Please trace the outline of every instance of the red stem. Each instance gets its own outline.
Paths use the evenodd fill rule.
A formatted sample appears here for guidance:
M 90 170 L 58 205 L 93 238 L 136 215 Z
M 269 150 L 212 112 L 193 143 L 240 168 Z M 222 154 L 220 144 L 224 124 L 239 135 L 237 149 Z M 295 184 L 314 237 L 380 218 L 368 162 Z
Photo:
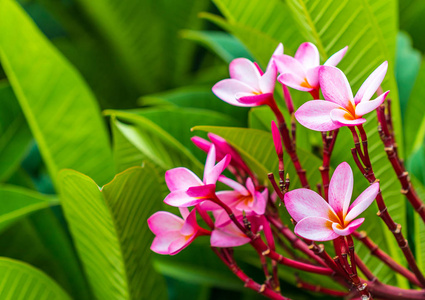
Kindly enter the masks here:
M 219 200 L 217 196 L 215 196 L 215 199 L 211 199 L 225 210 L 229 217 L 232 221 L 247 237 L 251 239 L 250 243 L 256 250 L 256 251 L 269 258 L 276 261 L 280 264 L 282 264 L 290 267 L 309 272 L 324 275 L 331 275 L 334 273 L 331 269 L 323 267 L 319 267 L 314 265 L 308 264 L 290 259 L 283 256 L 270 249 L 264 242 L 259 234 L 255 234 L 250 230 L 246 228 L 238 221 L 230 208 L 225 204 Z
M 401 225 L 394 222 L 389 213 L 381 193 L 380 190 L 376 198 L 376 202 L 379 210 L 378 215 L 384 222 L 388 228 L 393 234 L 408 263 L 409 266 L 423 287 L 425 285 L 425 279 L 418 267 L 412 252 L 401 230 Z M 370 160 L 367 158 L 369 157 L 367 147 L 367 137 L 366 133 L 361 125 L 357 125 L 358 128 L 361 135 L 364 154 L 360 155 L 359 151 L 363 151 L 356 148 L 356 151 L 353 151 L 353 156 L 355 160 L 358 159 L 357 155 L 359 155 L 361 160 L 364 167 L 362 170 L 364 176 L 371 184 L 378 181 L 375 176 Z M 355 144 L 358 143 L 358 136 L 354 128 L 349 127 L 352 133 Z
M 402 162 L 398 156 L 397 149 L 393 133 L 389 131 L 392 129 L 392 124 L 391 117 L 390 113 L 385 114 L 385 106 L 383 103 L 377 110 L 378 119 L 379 125 L 378 130 L 385 147 L 385 151 L 390 162 L 394 170 L 401 185 L 401 193 L 404 194 L 416 212 L 419 214 L 425 224 L 425 205 L 418 196 L 416 191 L 414 187 L 411 183 L 408 172 L 406 172 L 402 163 Z
M 347 295 L 347 292 L 339 291 L 326 288 L 322 287 L 319 285 L 314 285 L 303 281 L 298 279 L 297 282 L 297 286 L 300 288 L 314 292 L 321 293 L 332 296 L 339 297 L 343 297 Z
M 218 248 L 211 248 L 214 252 L 226 265 L 240 280 L 244 282 L 244 286 L 253 290 L 271 299 L 278 300 L 291 300 L 291 299 L 283 296 L 279 293 L 271 289 L 271 288 L 264 284 L 261 285 L 253 280 L 244 273 L 238 266 L 234 260 L 231 254 L 227 253 L 227 255 L 223 255 Z M 221 249 L 222 252 L 227 251 L 227 249 Z
M 353 236 L 361 242 L 370 250 L 371 254 L 378 258 L 393 270 L 400 274 L 406 278 L 411 282 L 419 287 L 423 287 L 413 273 L 399 264 L 395 261 L 387 254 L 383 251 L 367 236 L 366 232 L 363 231 L 359 232 L 353 232 Z
M 277 119 L 279 131 L 281 135 L 283 143 L 287 152 L 288 152 L 294 165 L 299 178 L 300 178 L 301 184 L 304 188 L 309 188 L 309 184 L 307 179 L 305 170 L 303 169 L 301 165 L 297 154 L 295 145 L 292 140 L 289 133 L 284 117 L 278 107 L 273 97 L 267 104 L 271 109 L 274 113 Z

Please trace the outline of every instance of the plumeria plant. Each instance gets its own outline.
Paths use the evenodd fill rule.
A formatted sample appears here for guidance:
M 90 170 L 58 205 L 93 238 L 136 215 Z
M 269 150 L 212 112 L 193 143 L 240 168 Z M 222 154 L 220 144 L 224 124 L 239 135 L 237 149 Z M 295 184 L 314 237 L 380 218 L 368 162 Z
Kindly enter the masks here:
M 402 192 L 425 222 L 425 206 L 411 182 L 397 150 L 391 115 L 390 91 L 383 92 L 381 86 L 388 69 L 388 62 L 384 62 L 371 73 L 354 96 L 349 82 L 343 71 L 336 67 L 346 54 L 347 46 L 331 56 L 321 66 L 319 52 L 313 43 L 302 43 L 293 57 L 284 54 L 283 45 L 279 43 L 264 72 L 258 64 L 244 58 L 238 58 L 229 63 L 230 79 L 224 79 L 213 86 L 212 90 L 217 97 L 234 106 L 250 107 L 268 105 L 278 121 L 271 120 L 271 134 L 278 161 L 278 168 L 279 177 L 277 182 L 272 172 L 268 174 L 269 182 L 262 182 L 260 174 L 256 174 L 245 157 L 223 138 L 212 133 L 208 135 L 210 141 L 197 137 L 192 138 L 193 143 L 207 154 L 203 181 L 189 169 L 180 167 L 168 170 L 164 177 L 170 192 L 163 202 L 179 209 L 181 217 L 161 210 L 149 217 L 148 224 L 155 237 L 150 249 L 160 254 L 176 255 L 187 247 L 196 239 L 209 238 L 212 251 L 241 281 L 243 285 L 271 299 L 288 299 L 279 277 L 279 266 L 330 277 L 340 285 L 339 289 L 317 285 L 298 275 L 297 282 L 301 289 L 354 299 L 425 299 L 425 279 L 399 224 L 391 216 L 380 189 L 385 183 L 376 178 L 368 148 L 367 134 L 363 127 L 366 114 L 377 114 L 377 130 L 383 142 L 389 165 L 393 168 L 402 186 Z M 322 163 L 320 170 L 322 183 L 310 182 L 298 156 L 296 144 L 296 121 L 308 129 L 320 132 L 323 140 Z M 361 214 L 375 202 L 378 209 L 378 217 L 373 222 L 383 222 L 399 246 L 399 251 L 406 259 L 408 268 L 401 265 L 369 238 L 361 226 L 365 219 Z M 368 267 L 367 262 L 361 259 L 356 251 L 360 247 L 365 247 L 384 264 L 410 282 L 411 289 L 403 289 L 383 283 Z M 244 272 L 237 261 L 236 248 L 248 244 L 256 251 L 264 274 L 264 282 L 256 282 Z M 340 160 L 332 175 L 330 165 L 339 130 L 350 130 L 353 140 L 352 155 L 355 165 Z M 313 99 L 296 108 L 292 100 L 288 87 L 309 93 Z M 363 175 L 370 185 L 358 195 L 352 195 L 355 185 L 352 167 Z M 295 168 L 296 174 L 285 173 L 284 151 Z M 281 84 L 284 101 L 281 106 L 275 99 L 277 81 Z M 289 180 L 295 176 L 299 177 L 301 188 L 292 188 Z M 284 105 L 291 117 L 290 130 L 282 112 Z

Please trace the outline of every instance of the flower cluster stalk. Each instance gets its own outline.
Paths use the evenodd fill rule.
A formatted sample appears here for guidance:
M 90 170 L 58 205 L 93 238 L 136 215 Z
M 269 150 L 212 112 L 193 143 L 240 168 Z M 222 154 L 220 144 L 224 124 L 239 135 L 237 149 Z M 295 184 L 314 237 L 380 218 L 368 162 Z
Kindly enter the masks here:
M 376 202 L 379 210 L 378 215 L 384 222 L 388 228 L 393 234 L 399 247 L 402 251 L 410 268 L 411 269 L 422 286 L 425 284 L 425 279 L 418 267 L 415 259 L 406 239 L 405 239 L 401 230 L 401 225 L 394 222 L 388 211 L 387 207 L 382 196 L 381 190 L 376 197 Z M 368 147 L 367 135 L 362 125 L 358 125 L 357 128 L 360 134 L 362 146 L 362 149 L 360 146 L 360 140 L 355 128 L 353 127 L 349 127 L 353 136 L 355 148 L 350 149 L 352 150 L 353 157 L 357 165 L 364 176 L 371 184 L 378 181 L 375 176 L 369 156 Z
M 353 236 L 360 241 L 370 250 L 371 254 L 379 259 L 392 269 L 403 276 L 407 279 L 412 283 L 420 287 L 424 287 L 423 286 L 412 272 L 407 269 L 393 260 L 388 254 L 381 250 L 377 244 L 376 244 L 368 237 L 366 232 L 362 231 L 360 232 L 353 232 Z
M 213 86 L 213 92 L 221 99 L 233 105 L 249 107 L 263 105 L 268 105 L 275 115 L 277 122 L 271 121 L 272 137 L 278 160 L 278 181 L 272 173 L 268 174 L 271 191 L 249 167 L 237 150 L 224 139 L 211 133 L 207 134 L 210 141 L 195 136 L 192 140 L 198 148 L 208 153 L 202 180 L 187 168 L 175 168 L 166 172 L 165 179 L 170 192 L 163 201 L 169 205 L 178 207 L 182 218 L 167 212 L 157 212 L 148 221 L 149 226 L 156 236 L 150 248 L 157 253 L 174 255 L 185 248 L 198 236 L 209 236 L 212 249 L 221 260 L 247 287 L 271 299 L 289 299 L 282 296 L 278 269 L 279 265 L 329 277 L 346 290 L 340 291 L 308 282 L 296 275 L 297 285 L 304 290 L 353 299 L 425 299 L 425 291 L 402 289 L 387 285 L 380 281 L 356 252 L 353 237 L 368 248 L 375 257 L 418 287 L 425 288 L 425 280 L 401 231 L 401 226 L 391 218 L 381 193 L 379 180 L 375 176 L 368 149 L 367 136 L 362 124 L 368 121 L 362 116 L 377 109 L 380 135 L 384 143 L 387 155 L 400 181 L 403 192 L 425 221 L 425 207 L 415 191 L 397 151 L 391 116 L 390 99 L 383 105 L 389 92 L 380 93 L 376 99 L 371 99 L 383 80 L 388 69 L 388 62 L 384 62 L 371 73 L 354 96 L 345 74 L 335 67 L 347 52 L 347 46 L 334 54 L 321 66 L 318 49 L 312 43 L 303 43 L 293 58 L 283 54 L 282 44 L 277 47 L 264 72 L 257 64 L 243 58 L 233 60 L 229 67 L 230 78 L 222 80 Z M 318 193 L 313 191 L 298 157 L 296 143 L 296 121 L 309 129 L 321 132 L 323 145 L 322 163 L 320 167 L 321 183 L 311 183 L 318 188 Z M 376 245 L 365 233 L 356 231 L 366 219 L 360 216 L 375 200 L 379 210 L 378 215 L 393 234 L 408 263 L 410 270 L 396 262 Z M 353 201 L 354 174 L 348 162 L 340 162 L 330 177 L 331 158 L 340 127 L 349 127 L 353 137 L 354 146 L 351 150 L 355 163 L 370 185 Z M 235 261 L 233 248 L 249 244 L 255 249 L 264 278 L 263 284 L 256 282 L 245 274 Z M 289 174 L 285 174 L 284 150 L 288 153 L 299 177 L 302 188 L 290 190 Z M 273 95 L 277 79 L 282 85 L 284 100 L 291 119 L 289 128 Z M 295 111 L 288 87 L 311 93 L 313 100 L 305 103 Z M 321 241 L 332 241 L 336 255 L 332 258 Z M 283 221 L 278 211 L 284 207 L 290 216 L 289 220 Z M 211 230 L 203 229 L 197 222 L 196 215 L 201 217 Z M 218 182 L 231 188 L 217 192 Z M 222 174 L 226 169 L 233 174 L 233 179 Z M 292 230 L 287 225 L 289 221 L 296 227 Z M 279 254 L 281 248 L 287 255 Z
M 425 223 L 425 204 L 422 202 L 410 180 L 408 172 L 405 169 L 403 163 L 399 157 L 392 124 L 391 109 L 391 100 L 387 98 L 387 102 L 381 105 L 377 110 L 378 122 L 379 122 L 378 131 L 385 147 L 385 151 L 401 185 L 401 193 L 404 194 L 414 209 L 420 216 L 423 222 Z
M 243 282 L 245 287 L 253 290 L 260 294 L 264 295 L 270 299 L 279 300 L 291 300 L 291 299 L 283 296 L 278 292 L 275 291 L 271 288 L 265 284 L 260 284 L 256 282 L 243 272 L 239 267 L 236 262 L 233 258 L 233 254 L 226 248 L 223 249 L 211 247 L 214 252 L 229 269 Z

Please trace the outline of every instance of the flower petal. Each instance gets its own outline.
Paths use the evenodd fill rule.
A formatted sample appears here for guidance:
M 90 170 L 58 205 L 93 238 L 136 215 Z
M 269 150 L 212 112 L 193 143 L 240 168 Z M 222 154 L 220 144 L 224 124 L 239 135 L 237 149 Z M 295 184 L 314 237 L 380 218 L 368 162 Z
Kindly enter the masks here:
M 308 82 L 314 89 L 318 89 L 320 85 L 319 84 L 319 71 L 321 66 L 317 66 L 317 67 L 309 69 L 306 73 L 306 77 Z
M 343 220 L 348 210 L 350 203 L 352 195 L 353 187 L 353 173 L 351 168 L 348 163 L 342 161 L 335 170 L 332 176 L 329 187 L 329 205 L 334 209 L 335 213 L 339 216 L 341 221 Z
M 335 109 L 340 108 L 339 105 L 328 101 L 318 100 L 315 100 L 304 103 L 295 113 L 295 117 L 299 123 L 308 128 L 312 130 L 321 131 L 327 131 L 336 129 L 342 126 L 333 122 L 330 116 L 330 112 Z
M 255 90 L 260 92 L 260 87 L 259 82 L 260 78 L 260 74 L 255 65 L 249 60 L 245 58 L 235 58 L 230 64 L 229 66 L 230 78 L 238 80 L 246 84 Z
M 295 75 L 296 77 L 303 78 L 303 79 L 306 77 L 305 73 L 306 69 L 298 60 L 288 55 L 275 55 L 274 58 L 275 63 L 278 70 L 280 74 L 287 74 L 287 73 Z
M 181 239 L 182 235 L 177 231 L 171 231 L 173 232 L 168 232 L 165 234 L 156 236 L 154 239 L 150 248 L 153 251 L 159 254 L 170 254 L 169 248 L 170 244 L 176 240 Z
M 206 184 L 206 179 L 212 171 L 215 165 L 216 159 L 216 148 L 214 144 L 211 146 L 207 155 L 205 166 L 204 165 L 203 183 Z
M 162 211 L 158 211 L 151 216 L 147 221 L 149 227 L 152 232 L 156 235 L 160 235 L 170 231 L 180 231 L 184 223 L 183 219 L 171 213 Z
M 349 208 L 348 213 L 345 218 L 345 222 L 349 222 L 355 218 L 368 208 L 374 200 L 379 192 L 379 182 L 375 182 L 359 195 L 359 197 L 353 202 Z
M 387 91 L 379 96 L 374 100 L 367 101 L 363 101 L 356 105 L 355 111 L 356 115 L 362 116 L 374 110 L 380 106 L 385 100 L 389 92 L 390 91 Z
M 279 158 L 280 157 L 283 155 L 283 149 L 281 137 L 279 130 L 275 122 L 273 120 L 271 123 L 271 128 L 272 136 L 276 152 Z
M 238 102 L 251 107 L 256 106 L 263 105 L 270 101 L 273 95 L 273 94 L 270 93 L 262 94 L 255 95 L 246 93 L 237 93 L 235 96 Z
M 351 88 L 345 75 L 342 71 L 335 67 L 329 66 L 322 66 L 319 71 L 319 80 L 323 95 L 326 100 L 336 103 L 345 108 L 347 108 L 350 102 L 353 98 Z
M 315 241 L 326 241 L 333 240 L 339 236 L 332 229 L 332 222 L 326 218 L 316 217 L 307 217 L 298 222 L 294 229 L 295 234 L 307 239 Z
M 229 164 L 231 160 L 231 157 L 228 153 L 222 160 L 215 165 L 209 173 L 204 174 L 204 180 L 205 184 L 215 184 L 217 181 L 222 172 L 226 169 Z
M 367 78 L 358 91 L 355 97 L 355 104 L 357 104 L 361 102 L 370 100 L 373 95 L 377 90 L 381 84 L 386 74 L 388 67 L 388 62 L 386 61 L 383 63 L 377 68 L 373 71 L 371 75 Z
M 246 244 L 250 242 L 250 238 L 249 238 L 237 228 L 235 224 L 232 222 L 227 225 L 223 227 L 217 227 L 212 231 L 211 238 L 211 246 L 216 247 L 233 247 L 240 246 Z
M 284 197 L 284 201 L 286 208 L 288 212 L 294 220 L 298 222 L 302 219 L 308 217 L 319 217 L 329 219 L 337 218 L 332 209 L 329 205 L 320 195 L 313 191 L 308 189 L 301 188 L 286 193 Z
M 240 199 L 241 195 L 239 192 L 235 191 L 218 191 L 220 192 L 216 192 L 217 197 L 224 203 L 228 206 L 231 207 L 232 207 L 236 204 L 237 204 Z M 221 206 L 220 209 L 222 209 Z
M 164 200 L 165 203 L 171 206 L 178 207 L 187 207 L 195 205 L 205 200 L 205 199 L 201 197 L 197 198 L 192 196 L 189 196 L 186 191 L 180 190 L 176 191 L 174 191 L 167 195 L 165 199 Z M 204 188 L 204 186 L 200 186 L 196 188 Z M 189 192 L 192 189 L 194 188 L 189 188 Z
M 212 143 L 200 137 L 196 136 L 195 136 L 191 138 L 191 140 L 197 147 L 203 151 L 208 153 L 209 150 Z
M 279 44 L 273 53 L 271 58 L 268 63 L 266 70 L 266 71 L 271 67 L 273 62 L 274 62 L 274 56 L 281 55 L 283 55 L 284 51 L 284 48 L 282 43 L 279 43 Z
M 299 61 L 306 69 L 314 68 L 320 64 L 320 57 L 319 52 L 316 46 L 309 42 L 307 42 L 300 45 L 295 55 L 295 59 Z
M 364 218 L 360 218 L 356 220 L 355 220 L 349 224 L 349 225 L 342 229 L 340 225 L 337 223 L 333 223 L 332 226 L 333 231 L 337 234 L 342 236 L 346 236 L 351 234 L 363 223 L 365 219 Z
M 178 167 L 165 172 L 165 180 L 168 187 L 170 191 L 182 190 L 186 190 L 192 186 L 196 186 L 203 185 L 203 183 L 191 170 L 182 167 Z
M 353 119 L 352 115 L 346 111 L 338 108 L 339 109 L 333 109 L 330 113 L 330 117 L 331 119 L 334 123 L 339 125 L 339 127 L 346 126 L 353 126 L 363 124 L 367 120 L 363 118 L 359 118 Z
M 262 93 L 269 93 L 273 94 L 274 88 L 275 88 L 277 73 L 277 68 L 274 62 L 275 61 L 273 61 L 266 71 L 265 73 L 259 80 L 260 89 Z
M 196 238 L 196 235 L 195 235 L 188 237 L 186 236 L 182 236 L 178 239 L 174 240 L 169 246 L 168 249 L 169 255 L 174 255 L 178 253 L 188 246 L 189 246 L 192 241 Z
M 252 207 L 252 211 L 259 215 L 263 215 L 265 212 L 267 203 L 268 191 L 269 190 L 265 189 L 265 193 L 261 193 L 257 191 L 254 193 L 255 197 L 254 203 L 253 203 Z
M 328 66 L 336 66 L 342 59 L 345 55 L 348 49 L 348 46 L 345 47 L 332 55 L 323 65 Z
M 309 86 L 308 82 L 306 82 L 306 77 L 307 75 L 305 73 L 304 77 L 299 77 L 298 75 L 290 73 L 286 73 L 278 76 L 278 81 L 282 84 L 301 91 L 310 91 L 314 89 L 313 87 Z
M 180 231 L 181 234 L 187 236 L 195 234 L 199 227 L 196 220 L 196 209 L 193 209 L 187 217 L 185 221 L 183 226 Z
M 245 195 L 249 195 L 249 191 L 241 184 L 223 175 L 221 175 L 218 180 L 219 181 L 230 187 L 236 191 L 240 194 Z
M 251 93 L 256 92 L 250 87 L 244 83 L 235 79 L 224 79 L 215 84 L 212 89 L 213 93 L 219 98 L 224 101 L 234 106 L 249 107 L 250 105 L 243 104 L 237 101 L 235 95 L 238 93 Z

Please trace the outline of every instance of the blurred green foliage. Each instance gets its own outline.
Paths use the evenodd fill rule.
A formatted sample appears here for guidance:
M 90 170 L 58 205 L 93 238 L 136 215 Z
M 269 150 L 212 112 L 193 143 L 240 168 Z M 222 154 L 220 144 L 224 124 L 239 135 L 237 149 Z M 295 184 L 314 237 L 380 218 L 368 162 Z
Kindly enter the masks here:
M 421 60 L 425 49 L 425 3 L 420 0 L 399 1 L 275 0 L 266 1 L 206 0 L 19 0 L 0 0 L 0 257 L 0 284 L 8 287 L 0 291 L 0 299 L 39 299 L 45 294 L 54 299 L 165 299 L 226 299 L 261 299 L 259 295 L 242 288 L 243 284 L 213 256 L 207 240 L 200 240 L 175 257 L 164 257 L 152 254 L 148 248 L 152 238 L 145 222 L 150 213 L 162 207 L 162 198 L 167 191 L 163 178 L 166 169 L 184 165 L 200 175 L 205 155 L 189 141 L 194 134 L 206 137 L 205 130 L 221 134 L 239 150 L 264 182 L 268 171 L 277 171 L 269 129 L 271 114 L 262 108 L 253 109 L 233 107 L 217 99 L 211 92 L 211 85 L 228 76 L 228 62 L 237 57 L 247 57 L 265 66 L 278 43 L 283 42 L 286 54 L 293 54 L 300 43 L 310 41 L 318 46 L 322 60 L 348 44 L 349 50 L 340 66 L 356 90 L 370 72 L 384 60 L 388 60 L 390 67 L 382 88 L 390 89 L 397 140 L 400 149 L 420 191 L 425 193 L 425 113 L 424 90 L 425 68 Z M 366 128 L 370 135 L 370 149 L 392 216 L 405 228 L 409 225 L 409 242 L 413 245 L 421 269 L 425 271 L 425 230 L 400 193 L 395 175 L 390 171 L 376 129 L 376 116 L 369 116 Z M 319 182 L 319 159 L 311 151 L 321 147 L 321 139 L 300 127 L 297 134 L 303 162 L 312 182 Z M 376 224 L 374 207 L 365 213 L 369 216 L 364 226 L 379 245 L 401 264 L 405 264 L 388 233 Z M 409 288 L 407 281 L 394 274 L 363 247 L 359 247 L 359 254 L 375 274 L 387 283 Z M 297 299 L 328 299 L 320 294 L 296 290 L 293 270 L 286 268 L 280 274 L 285 295 Z M 259 282 L 263 281 L 259 264 L 253 257 L 252 251 L 237 248 L 242 267 Z M 341 130 L 332 163 L 334 167 L 343 160 L 354 163 L 346 145 L 351 143 L 349 132 Z M 301 274 L 316 284 L 331 284 L 328 278 Z M 294 92 L 294 101 L 297 107 L 308 99 L 304 94 Z M 356 183 L 363 182 L 361 174 L 355 174 Z M 281 91 L 276 91 L 277 99 L 282 100 Z M 355 193 L 365 188 L 360 184 Z M 294 175 L 293 186 L 298 186 Z

